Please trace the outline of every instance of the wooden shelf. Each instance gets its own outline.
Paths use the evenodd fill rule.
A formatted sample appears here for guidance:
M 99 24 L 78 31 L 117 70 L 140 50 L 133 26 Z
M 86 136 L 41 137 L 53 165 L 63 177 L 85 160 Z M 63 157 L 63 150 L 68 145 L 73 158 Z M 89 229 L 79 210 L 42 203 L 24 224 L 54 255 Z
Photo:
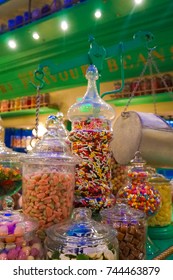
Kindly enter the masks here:
M 36 111 L 36 109 L 34 108 L 30 109 L 28 109 L 15 111 L 5 112 L 0 113 L 1 118 L 4 119 L 9 118 L 22 117 L 26 116 L 35 115 Z M 41 106 L 39 113 L 40 114 L 54 114 L 58 112 L 59 111 L 58 108 L 42 107 Z

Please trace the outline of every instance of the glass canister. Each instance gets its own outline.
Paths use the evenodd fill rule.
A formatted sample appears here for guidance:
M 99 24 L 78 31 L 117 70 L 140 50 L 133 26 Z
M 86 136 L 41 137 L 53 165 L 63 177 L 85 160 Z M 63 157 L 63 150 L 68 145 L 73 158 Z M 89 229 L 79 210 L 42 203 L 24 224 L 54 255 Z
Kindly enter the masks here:
M 103 225 L 110 225 L 117 230 L 118 234 L 117 236 L 119 244 L 119 256 L 120 260 L 142 260 L 146 258 L 146 240 L 147 228 L 146 217 L 144 213 L 139 210 L 135 210 L 120 200 L 113 207 L 106 209 L 101 209 L 100 213 L 102 220 Z
M 118 243 L 116 235 L 117 235 L 117 232 L 109 226 L 105 226 L 98 222 L 94 221 L 91 217 L 92 212 L 91 209 L 80 207 L 73 210 L 72 218 L 67 221 L 57 225 L 54 225 L 46 230 L 47 236 L 45 240 L 45 248 L 47 259 L 51 260 L 55 259 L 60 260 L 116 260 L 119 258 Z
M 170 225 L 172 220 L 172 202 L 171 185 L 169 180 L 167 179 L 162 175 L 155 172 L 156 173 L 151 174 L 149 178 L 149 182 L 151 183 L 153 187 L 159 191 L 161 198 L 161 202 L 162 200 L 161 206 L 158 212 L 155 216 L 149 218 L 148 221 L 148 226 L 153 227 L 161 226 L 159 227 L 161 227 Z
M 38 223 L 34 220 L 28 217 L 17 211 L 13 211 L 13 201 L 11 197 L 5 197 L 3 203 L 4 210 L 0 212 L 0 260 L 37 260 L 44 259 L 44 252 L 43 247 L 39 239 L 36 235 L 36 231 L 38 227 Z
M 88 84 L 87 90 L 82 100 L 76 103 L 70 107 L 67 114 L 69 119 L 72 123 L 72 130 L 69 134 L 69 139 L 72 143 L 72 151 L 81 158 L 81 163 L 77 165 L 76 172 L 75 199 L 75 207 L 89 207 L 94 211 L 99 210 L 103 207 L 107 207 L 113 204 L 114 200 L 110 183 L 111 177 L 111 154 L 109 145 L 112 138 L 112 132 L 111 121 L 115 115 L 113 108 L 103 100 L 99 96 L 96 85 L 96 81 L 98 78 L 98 73 L 97 68 L 91 64 L 87 70 L 86 77 Z
M 129 179 L 127 185 L 119 190 L 116 197 L 119 198 L 123 198 L 127 200 L 128 205 L 138 210 L 144 211 L 143 212 L 147 215 L 145 216 L 150 217 L 154 215 L 159 211 L 161 204 L 161 197 L 159 191 L 153 186 L 151 184 L 148 180 L 148 173 L 145 167 L 146 163 L 142 158 L 140 152 L 136 152 L 134 158 L 131 162 L 131 166 L 129 167 L 128 176 Z
M 22 173 L 21 160 L 20 162 L 21 154 L 16 152 L 8 148 L 7 148 L 2 140 L 3 128 L 4 127 L 0 126 L 0 139 L 1 137 L 0 144 L 0 199 L 2 199 L 6 196 L 8 195 L 12 195 L 17 192 L 22 188 Z M 25 156 L 23 155 L 22 155 L 23 158 Z
M 43 136 L 41 140 L 37 142 L 31 153 L 28 153 L 27 160 L 23 159 L 23 186 L 22 184 L 23 194 L 22 206 L 24 214 L 25 214 L 37 219 L 39 223 L 39 229 L 42 230 L 62 220 L 66 219 L 71 215 L 73 204 L 75 177 L 75 166 L 78 160 L 72 154 L 69 147 L 61 135 L 61 131 L 57 130 L 59 119 L 55 117 L 48 117 L 46 125 L 47 131 Z

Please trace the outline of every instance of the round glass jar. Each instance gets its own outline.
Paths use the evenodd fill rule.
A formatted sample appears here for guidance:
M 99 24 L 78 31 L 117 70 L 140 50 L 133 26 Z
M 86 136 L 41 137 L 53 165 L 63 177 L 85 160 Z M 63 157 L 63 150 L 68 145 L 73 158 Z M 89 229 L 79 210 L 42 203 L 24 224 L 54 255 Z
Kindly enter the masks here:
M 146 258 L 146 240 L 147 228 L 146 217 L 144 213 L 138 210 L 134 209 L 125 204 L 122 199 L 122 203 L 118 203 L 113 207 L 106 209 L 101 209 L 100 213 L 102 220 L 103 225 L 111 225 L 118 232 L 117 236 L 119 244 L 119 256 L 120 260 L 142 260 Z
M 40 241 L 36 234 L 36 231 L 38 227 L 38 223 L 34 220 L 28 217 L 17 211 L 12 211 L 13 203 L 11 197 L 6 197 L 3 202 L 4 210 L 0 212 L 0 260 L 37 260 L 44 259 L 44 251 Z
M 0 199 L 2 199 L 6 196 L 12 195 L 18 192 L 22 187 L 22 168 L 20 159 L 21 155 L 22 154 L 13 151 L 5 146 L 4 142 L 0 140 Z M 0 134 L 2 134 L 3 128 L 4 127 L 0 126 Z M 23 154 L 22 157 L 24 156 Z
M 43 230 L 48 227 L 58 222 L 70 217 L 73 207 L 73 199 L 75 179 L 75 166 L 77 162 L 77 158 L 72 155 L 69 146 L 62 135 L 62 131 L 57 130 L 59 119 L 55 116 L 48 117 L 47 124 L 47 131 L 41 140 L 36 143 L 36 145 L 30 154 L 29 153 L 26 161 L 24 158 L 22 167 L 23 171 L 23 184 L 22 188 L 23 192 L 22 206 L 24 214 L 25 214 L 37 219 L 39 223 L 39 229 Z
M 161 197 L 159 191 L 153 186 L 151 184 L 148 180 L 148 173 L 145 167 L 144 167 L 146 163 L 142 158 L 140 154 L 140 152 L 136 152 L 134 159 L 131 161 L 131 165 L 128 172 L 128 177 L 129 181 L 125 187 L 121 188 L 118 192 L 116 197 L 125 199 L 127 201 L 128 205 L 138 210 L 144 211 L 143 212 L 147 215 L 145 216 L 150 217 L 154 215 L 159 211 L 161 204 Z
M 96 81 L 99 77 L 97 69 L 94 65 L 90 65 L 87 70 L 86 77 L 88 84 L 87 90 L 82 100 L 72 105 L 69 109 L 67 114 L 69 119 L 72 123 L 72 130 L 69 134 L 69 139 L 72 143 L 72 151 L 81 158 L 81 163 L 77 165 L 76 172 L 75 197 L 75 207 L 89 207 L 94 211 L 99 210 L 103 207 L 111 206 L 114 202 L 114 196 L 113 196 L 110 182 L 111 178 L 111 154 L 109 145 L 112 139 L 112 131 L 111 122 L 115 116 L 115 113 L 112 107 L 103 100 L 100 97 L 97 90 Z
M 148 221 L 148 226 L 153 227 L 158 227 L 156 226 L 162 227 L 170 225 L 172 220 L 172 202 L 171 185 L 169 180 L 167 179 L 162 175 L 155 173 L 150 175 L 149 181 L 152 185 L 156 189 L 159 191 L 161 198 L 161 202 L 162 200 L 161 206 L 159 210 L 155 216 L 149 218 Z
M 61 260 L 117 260 L 119 257 L 118 242 L 116 237 L 117 233 L 115 230 L 91 219 L 92 210 L 84 207 L 74 209 L 71 219 L 67 221 L 57 225 L 51 227 L 46 230 L 47 236 L 45 240 L 45 244 L 46 258 L 50 260 L 54 259 Z

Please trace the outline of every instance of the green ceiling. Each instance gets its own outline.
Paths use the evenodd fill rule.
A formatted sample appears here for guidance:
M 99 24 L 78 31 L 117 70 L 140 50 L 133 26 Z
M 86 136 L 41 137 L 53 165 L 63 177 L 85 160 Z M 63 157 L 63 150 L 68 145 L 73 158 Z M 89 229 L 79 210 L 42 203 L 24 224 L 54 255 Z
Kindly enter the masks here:
M 134 34 L 141 30 L 149 31 L 154 34 L 155 39 L 150 46 L 158 45 L 154 56 L 161 72 L 172 71 L 173 49 L 173 40 L 172 36 L 173 18 L 173 0 L 144 0 L 144 4 L 134 7 L 133 0 L 109 0 L 105 1 L 99 0 L 89 0 L 70 8 L 64 9 L 51 15 L 27 25 L 0 35 L 0 99 L 8 99 L 19 96 L 33 94 L 34 90 L 29 84 L 29 80 L 33 80 L 33 72 L 37 69 L 38 65 L 46 60 L 50 60 L 57 65 L 68 61 L 88 52 L 89 48 L 88 38 L 91 33 L 94 36 L 98 44 L 102 45 L 106 48 L 118 44 L 121 40 L 125 43 L 133 38 Z M 79 67 L 52 77 L 49 72 L 49 69 L 45 69 L 46 77 L 45 79 L 46 85 L 42 91 L 54 91 L 58 89 L 67 88 L 78 86 L 85 84 L 85 80 L 82 67 Z M 125 53 L 125 78 L 138 77 L 143 67 L 146 54 L 146 48 L 144 44 L 137 48 L 134 43 L 134 49 Z M 104 68 L 102 74 L 102 81 L 108 81 L 120 79 L 120 67 L 118 63 L 118 56 L 114 56 L 112 61 L 104 61 Z M 13 50 L 6 46 L 9 39 L 15 39 L 19 46 Z M 60 22 L 65 19 L 69 22 L 69 30 L 65 32 L 60 29 Z M 97 20 L 94 17 L 94 11 L 99 8 L 102 10 L 103 17 Z M 34 31 L 39 33 L 40 39 L 36 41 L 31 37 Z

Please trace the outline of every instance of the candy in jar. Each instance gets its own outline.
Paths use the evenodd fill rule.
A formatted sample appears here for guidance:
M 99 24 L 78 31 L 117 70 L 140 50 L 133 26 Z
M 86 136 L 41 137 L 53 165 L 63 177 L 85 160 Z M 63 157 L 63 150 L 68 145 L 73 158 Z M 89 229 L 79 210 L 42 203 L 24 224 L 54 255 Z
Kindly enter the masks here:
M 36 145 L 30 154 L 28 154 L 27 160 L 23 160 L 23 194 L 22 207 L 24 213 L 38 220 L 39 225 L 39 229 L 43 230 L 57 222 L 68 218 L 71 214 L 73 206 L 73 200 L 75 177 L 75 167 L 77 158 L 72 155 L 69 146 L 62 135 L 62 131 L 59 132 L 57 128 L 59 120 L 56 116 L 48 117 L 47 124 L 47 130 L 42 139 Z
M 148 220 L 148 226 L 152 227 L 159 226 L 161 227 L 166 226 L 171 224 L 172 218 L 172 203 L 171 186 L 170 181 L 163 176 L 155 172 L 156 173 L 151 173 L 150 177 L 149 178 L 149 182 L 159 191 L 161 198 L 161 202 L 162 200 L 161 206 L 157 214 L 152 217 L 151 216 Z
M 97 91 L 96 82 L 98 78 L 98 71 L 94 65 L 90 65 L 87 70 L 86 77 L 88 80 L 88 86 L 85 94 L 81 101 L 76 103 L 70 107 L 67 114 L 69 119 L 72 123 L 72 130 L 69 134 L 69 139 L 72 143 L 72 151 L 81 158 L 81 163 L 77 165 L 76 171 L 75 198 L 75 207 L 89 207 L 95 210 L 99 210 L 103 207 L 111 206 L 114 202 L 114 198 L 110 184 L 111 176 L 111 154 L 109 145 L 112 139 L 112 132 L 111 121 L 115 115 L 113 108 L 111 106 L 101 99 Z
M 100 213 L 102 220 L 101 220 L 104 225 L 111 225 L 118 232 L 117 236 L 119 244 L 119 256 L 120 260 L 142 260 L 146 258 L 146 236 L 147 228 L 146 217 L 144 213 L 138 210 L 132 208 L 120 200 L 113 207 L 106 209 L 101 209 Z
M 62 260 L 117 260 L 119 257 L 119 251 L 117 238 L 116 236 L 117 232 L 110 227 L 102 225 L 102 224 L 91 219 L 91 209 L 85 208 L 75 208 L 72 214 L 72 218 L 56 225 L 54 225 L 46 230 L 47 236 L 45 240 L 46 259 L 53 260 L 53 259 Z
M 12 210 L 13 204 L 12 198 L 7 196 L 3 202 L 4 211 L 0 211 L 0 260 L 37 260 L 44 259 L 44 251 L 41 243 L 39 239 L 36 234 L 37 229 L 39 224 L 34 220 L 28 217 L 17 211 Z
M 134 159 L 131 162 L 131 167 L 128 172 L 129 181 L 126 186 L 120 189 L 117 194 L 117 198 L 125 198 L 128 204 L 132 207 L 139 210 L 143 211 L 146 215 L 148 217 L 152 216 L 156 214 L 160 208 L 161 204 L 161 197 L 159 191 L 153 186 L 148 181 L 148 173 L 144 167 L 146 163 L 142 158 L 139 152 L 136 152 Z

